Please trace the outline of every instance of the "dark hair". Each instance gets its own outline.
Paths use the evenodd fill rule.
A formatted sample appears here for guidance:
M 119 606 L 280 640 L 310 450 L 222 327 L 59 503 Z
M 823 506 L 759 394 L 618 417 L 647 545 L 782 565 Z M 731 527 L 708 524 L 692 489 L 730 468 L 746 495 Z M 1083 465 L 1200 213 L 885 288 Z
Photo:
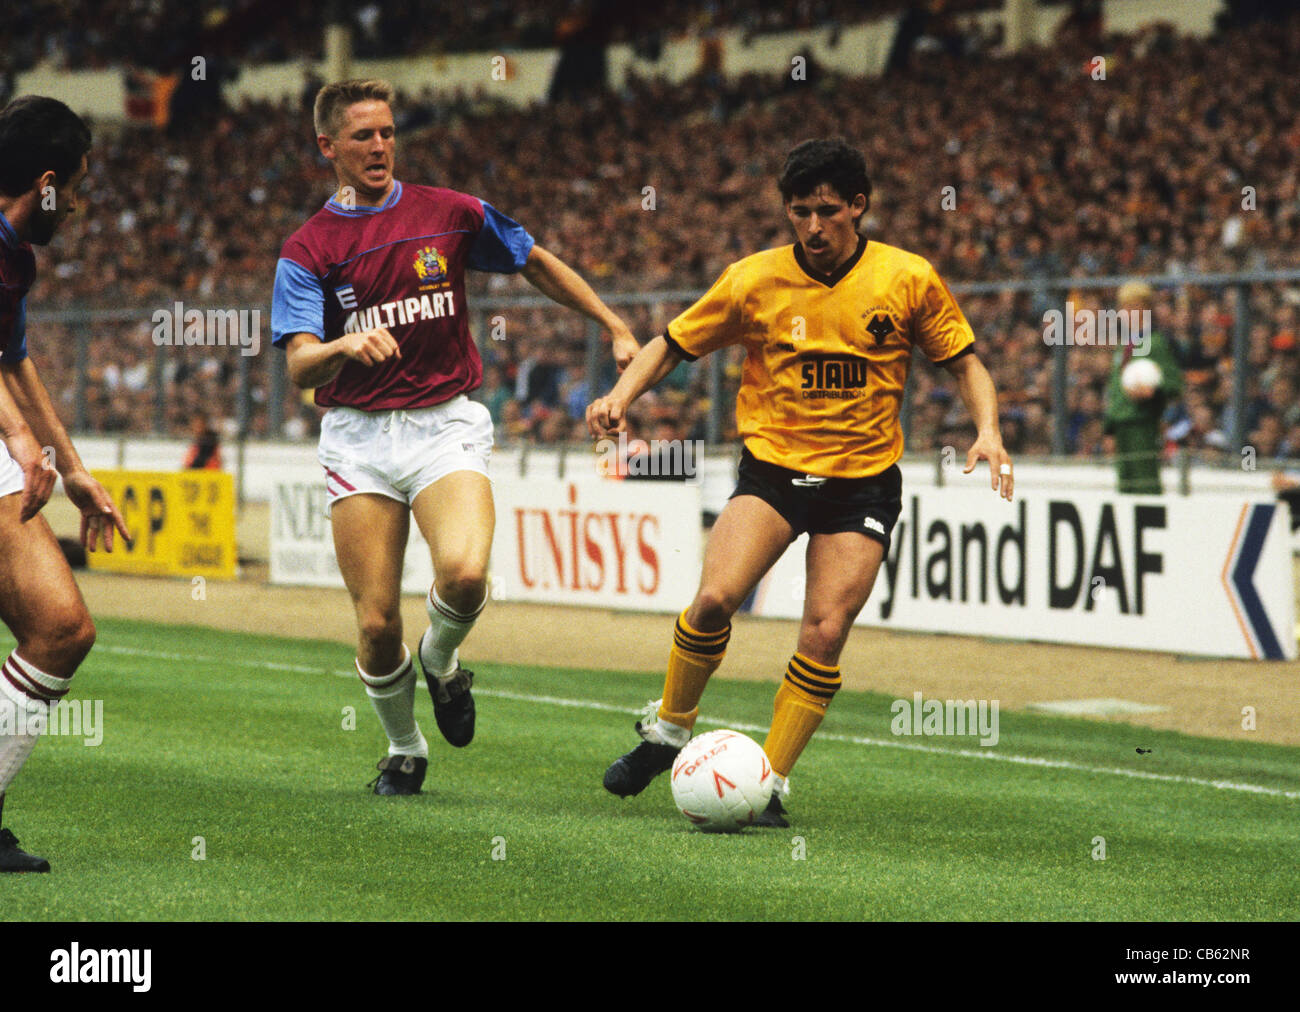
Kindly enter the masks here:
M 788 155 L 778 183 L 783 200 L 787 202 L 794 198 L 810 195 L 822 184 L 828 184 L 845 202 L 851 202 L 859 192 L 865 196 L 869 207 L 872 190 L 863 155 L 843 138 L 811 139 L 798 145 Z
M 0 193 L 15 198 L 28 191 L 43 173 L 53 170 L 59 185 L 63 185 L 77 172 L 82 158 L 91 149 L 91 134 L 84 122 L 65 104 L 53 98 L 29 95 L 14 100 L 0 111 Z

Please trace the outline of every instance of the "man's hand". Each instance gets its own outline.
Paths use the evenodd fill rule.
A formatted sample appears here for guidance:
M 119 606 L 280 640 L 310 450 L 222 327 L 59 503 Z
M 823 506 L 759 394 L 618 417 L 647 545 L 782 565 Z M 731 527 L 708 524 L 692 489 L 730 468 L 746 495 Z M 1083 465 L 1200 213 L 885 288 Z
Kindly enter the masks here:
M 82 514 L 80 537 L 81 545 L 91 551 L 97 550 L 99 536 L 103 536 L 103 549 L 108 552 L 112 552 L 115 528 L 130 546 L 130 538 L 122 517 L 106 489 L 84 469 L 64 475 L 64 489 L 69 499 Z
M 998 435 L 979 435 L 968 452 L 967 462 L 962 474 L 971 474 L 980 459 L 989 461 L 992 489 L 1000 492 L 1002 498 L 1010 501 L 1013 495 L 1014 481 L 1010 459 Z
M 630 330 L 626 326 L 612 331 L 612 348 L 614 357 L 619 373 L 622 373 L 631 362 L 640 348 L 640 344 Z
M 369 330 L 347 334 L 337 340 L 341 349 L 347 357 L 367 366 L 377 365 L 393 357 L 401 359 L 400 349 L 396 341 L 386 327 L 380 327 Z
M 46 456 L 33 434 L 28 430 L 9 437 L 6 441 L 10 455 L 23 471 L 24 484 L 20 507 L 20 522 L 24 523 L 36 515 L 48 501 L 55 487 L 57 472 L 50 458 Z
M 627 404 L 610 394 L 593 401 L 587 408 L 586 415 L 589 431 L 595 437 L 602 438 L 616 432 L 623 431 L 626 425 L 626 414 Z
M 604 304 L 583 278 L 563 261 L 538 244 L 534 244 L 520 273 L 527 282 L 552 301 L 577 311 L 600 325 L 612 335 L 613 353 L 619 372 L 623 372 L 637 352 L 639 345 L 622 319 Z
M 318 336 L 308 333 L 295 333 L 286 344 L 288 375 L 295 386 L 304 389 L 318 388 L 334 380 L 349 361 L 355 361 L 369 368 L 393 358 L 401 359 L 400 347 L 387 328 L 379 327 L 369 330 L 349 333 L 329 342 L 323 342 Z
M 589 431 L 594 436 L 600 438 L 625 429 L 627 411 L 642 393 L 663 379 L 682 359 L 667 342 L 663 336 L 657 336 L 641 347 L 610 393 L 594 401 L 588 406 L 586 414 Z

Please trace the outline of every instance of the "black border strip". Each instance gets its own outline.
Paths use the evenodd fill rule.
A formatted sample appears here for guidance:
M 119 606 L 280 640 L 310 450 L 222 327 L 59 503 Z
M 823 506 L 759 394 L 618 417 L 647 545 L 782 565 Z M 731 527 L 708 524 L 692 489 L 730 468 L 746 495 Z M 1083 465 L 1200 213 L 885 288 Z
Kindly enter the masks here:
M 934 365 L 939 366 L 945 365 L 953 362 L 969 354 L 974 354 L 974 341 L 955 354 L 947 358 L 933 362 Z
M 794 257 L 801 270 L 811 279 L 828 287 L 833 287 L 849 273 L 857 264 L 865 252 L 867 241 L 865 237 L 859 236 L 857 248 L 851 257 L 842 264 L 830 275 L 821 274 L 813 269 L 807 259 L 802 244 L 797 242 L 794 245 Z
M 667 326 L 662 336 L 672 352 L 684 361 L 692 362 L 697 360 L 699 356 L 691 354 L 685 351 L 671 335 Z

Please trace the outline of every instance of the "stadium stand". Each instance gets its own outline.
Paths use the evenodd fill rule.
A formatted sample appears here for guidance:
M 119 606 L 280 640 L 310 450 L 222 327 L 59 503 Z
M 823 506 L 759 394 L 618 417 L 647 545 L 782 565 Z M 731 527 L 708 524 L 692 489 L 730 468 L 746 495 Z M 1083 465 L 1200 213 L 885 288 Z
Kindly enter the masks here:
M 880 79 L 842 78 L 811 65 L 806 83 L 780 73 L 729 78 L 704 73 L 681 85 L 634 77 L 622 90 L 555 104 L 546 118 L 473 100 L 435 101 L 429 92 L 402 97 L 398 175 L 477 193 L 522 222 L 604 291 L 698 290 L 739 255 L 788 240 L 773 180 L 786 149 L 807 136 L 843 133 L 866 148 L 875 186 L 868 231 L 877 239 L 924 252 L 950 282 L 1065 276 L 1158 275 L 1291 266 L 1300 236 L 1300 80 L 1293 72 L 1300 46 L 1300 16 L 1191 39 L 1162 26 L 1096 40 L 1087 25 L 1073 25 L 1052 44 L 1011 55 L 978 47 L 929 52 Z M 183 435 L 201 410 L 233 423 L 238 359 L 224 351 L 161 357 L 150 338 L 150 312 L 181 299 L 190 304 L 253 307 L 268 304 L 279 241 L 328 196 L 332 177 L 315 149 L 302 99 L 215 109 L 173 136 L 140 126 L 97 130 L 87 207 L 46 254 L 33 306 L 148 306 L 133 319 L 97 324 L 87 350 L 84 415 L 91 432 L 146 432 L 155 420 L 154 369 L 166 370 L 165 431 Z M 483 395 L 504 439 L 549 443 L 583 438 L 577 419 L 588 395 L 581 331 L 543 311 L 511 310 L 511 341 L 482 342 L 488 369 Z M 1211 456 L 1228 446 L 1235 291 L 1186 285 L 1157 291 L 1155 326 L 1171 336 L 1186 369 L 1186 395 L 1167 415 L 1169 442 Z M 997 291 L 961 297 L 1001 391 L 1008 448 L 1019 455 L 1051 451 L 1050 350 L 1043 342 L 1041 293 Z M 1279 284 L 1250 287 L 1249 396 L 1243 430 L 1262 457 L 1300 458 L 1299 289 Z M 1085 458 L 1105 455 L 1100 418 L 1110 359 L 1101 353 L 1071 357 L 1067 452 Z M 923 367 L 913 371 L 910 447 L 919 450 L 954 443 L 962 413 L 945 376 Z M 640 407 L 639 426 L 701 436 L 708 395 L 703 372 L 684 370 Z M 77 405 L 72 323 L 49 323 L 34 346 L 40 367 L 69 419 Z M 268 432 L 268 355 L 253 359 L 251 436 Z M 79 28 L 85 45 L 45 37 L 42 50 L 94 62 L 96 46 L 113 48 L 92 21 Z M 650 336 L 686 303 L 668 300 L 626 309 L 639 336 Z M 719 4 L 717 17 L 781 28 L 766 4 Z M 527 294 L 523 282 L 484 277 L 470 298 L 482 309 L 499 297 Z M 317 412 L 288 397 L 285 433 L 310 438 Z M 848 4 L 794 7 L 800 23 L 839 16 Z M 1100 42 L 1113 70 L 1107 82 L 1092 81 L 1086 69 Z M 954 186 L 959 213 L 944 211 L 934 180 Z M 1105 306 L 1113 291 L 1074 293 L 1075 305 Z M 490 17 L 493 4 L 469 4 L 466 17 Z M 1258 196 L 1254 210 L 1242 210 L 1244 186 Z M 645 186 L 655 187 L 655 210 L 642 206 Z M 471 26 L 455 38 L 474 44 Z

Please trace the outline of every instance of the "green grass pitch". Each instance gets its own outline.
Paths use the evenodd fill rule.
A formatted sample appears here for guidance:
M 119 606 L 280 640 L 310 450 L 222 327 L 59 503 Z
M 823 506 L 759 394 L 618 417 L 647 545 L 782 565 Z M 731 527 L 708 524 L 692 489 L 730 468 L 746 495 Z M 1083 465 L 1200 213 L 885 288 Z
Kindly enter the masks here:
M 377 798 L 365 788 L 384 749 L 382 733 L 351 668 L 352 652 L 337 644 L 104 620 L 97 647 L 74 681 L 75 699 L 103 699 L 103 742 L 93 748 L 71 734 L 46 736 L 11 789 L 4 820 L 28 849 L 51 859 L 53 874 L 0 879 L 0 905 L 7 920 L 849 919 L 854 920 L 1292 920 L 1300 918 L 1300 889 L 1289 858 L 1300 819 L 1300 748 L 1201 739 L 1121 725 L 1003 712 L 998 745 L 982 749 L 974 738 L 896 738 L 890 734 L 890 696 L 842 692 L 792 780 L 793 828 L 712 837 L 693 830 L 674 808 L 665 777 L 636 799 L 615 800 L 599 784 L 606 764 L 634 743 L 632 712 L 659 692 L 660 679 L 648 675 L 477 664 L 478 740 L 458 751 L 440 741 L 422 683 L 416 711 L 431 746 L 430 776 L 418 798 Z M 702 728 L 729 723 L 762 729 L 769 719 L 774 685 L 718 680 L 708 688 Z

